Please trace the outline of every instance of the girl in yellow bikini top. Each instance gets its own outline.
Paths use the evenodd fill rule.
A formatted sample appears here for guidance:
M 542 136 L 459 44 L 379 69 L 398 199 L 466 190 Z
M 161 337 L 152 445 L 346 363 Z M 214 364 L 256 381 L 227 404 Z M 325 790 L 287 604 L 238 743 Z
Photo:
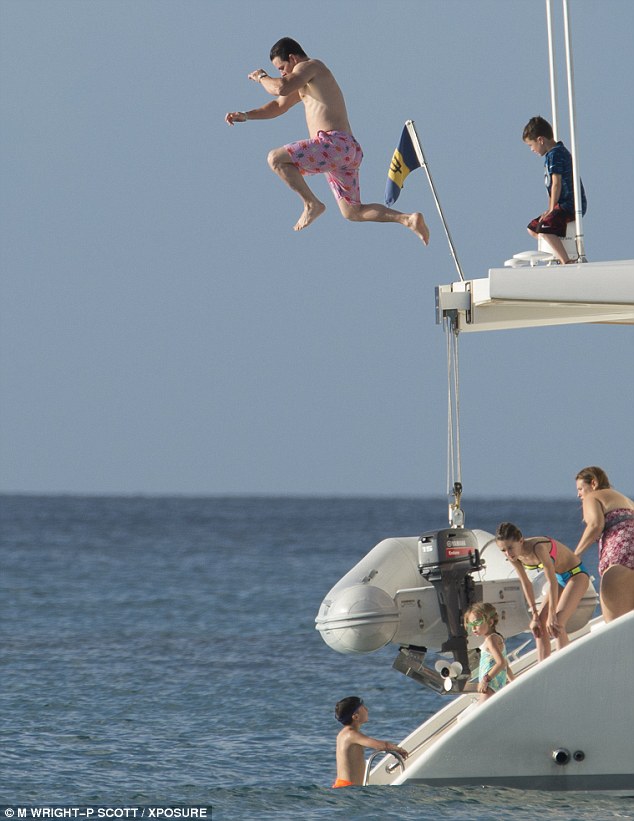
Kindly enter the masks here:
M 512 554 L 510 549 L 514 546 L 507 542 L 524 543 L 528 541 L 533 552 L 538 545 L 550 543 L 549 555 L 555 565 L 558 549 L 558 543 L 550 537 L 533 537 L 525 540 L 520 530 L 511 523 L 502 523 L 499 527 L 496 537 L 499 546 L 511 560 L 519 562 L 525 570 L 541 570 L 544 566 L 542 561 L 536 564 L 527 564 L 522 559 L 521 553 Z M 555 573 L 559 586 L 564 587 L 571 578 L 579 573 L 589 574 L 587 569 L 580 560 L 578 564 L 565 571 Z M 502 544 L 506 542 L 506 547 Z
M 583 573 L 589 576 L 589 572 L 580 560 L 579 564 L 567 571 L 560 573 L 555 573 L 558 583 L 562 587 L 564 588 L 569 579 L 579 573 Z M 551 546 L 549 553 L 554 565 L 556 563 L 557 551 L 557 542 L 548 536 L 547 538 L 538 540 L 534 545 L 542 544 L 550 542 Z M 543 563 L 532 565 L 525 564 L 520 558 L 520 562 L 526 570 L 538 570 L 543 569 Z
M 557 544 L 555 540 L 551 538 L 546 538 L 535 543 L 540 544 L 550 542 L 551 548 L 549 554 L 555 564 L 557 553 Z M 528 570 L 534 570 L 543 569 L 543 562 L 535 565 L 529 565 L 521 562 L 524 568 Z

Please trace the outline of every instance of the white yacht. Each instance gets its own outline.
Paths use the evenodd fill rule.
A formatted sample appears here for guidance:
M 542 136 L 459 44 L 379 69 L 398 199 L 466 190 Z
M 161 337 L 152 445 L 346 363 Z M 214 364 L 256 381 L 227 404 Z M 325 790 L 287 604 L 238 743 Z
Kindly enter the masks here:
M 405 762 L 394 754 L 379 753 L 382 759 L 372 767 L 376 754 L 370 757 L 365 775 L 367 784 L 491 785 L 527 789 L 634 792 L 634 733 L 630 691 L 634 677 L 634 612 L 607 624 L 594 616 L 598 599 L 592 581 L 568 627 L 571 643 L 538 664 L 527 632 L 529 617 L 519 580 L 496 546 L 493 534 L 464 528 L 460 496 L 457 386 L 450 372 L 450 446 L 454 499 L 450 507 L 449 527 L 405 538 L 390 538 L 377 545 L 327 593 L 316 618 L 316 628 L 329 646 L 341 653 L 368 653 L 393 643 L 397 651 L 394 668 L 439 693 L 451 696 L 445 707 L 399 742 L 409 752 Z M 577 214 L 566 241 L 574 247 L 577 264 L 557 265 L 547 249 L 521 252 L 480 279 L 464 279 L 412 121 L 406 125 L 428 176 L 459 274 L 457 281 L 436 288 L 437 320 L 447 332 L 450 370 L 457 369 L 457 340 L 461 333 L 576 323 L 634 323 L 634 260 L 585 262 L 581 212 Z M 507 638 L 525 633 L 528 640 L 511 655 L 515 680 L 482 704 L 478 704 L 469 684 L 477 673 L 477 639 L 466 635 L 462 622 L 469 604 L 476 601 L 492 602 L 500 615 L 500 632 Z M 574 133 L 574 97 L 567 0 L 563 0 L 573 162 L 576 192 L 579 185 Z M 554 48 L 552 35 L 551 0 L 547 0 L 553 119 L 556 123 L 556 96 L 553 89 Z M 544 571 L 535 571 L 532 580 L 537 601 L 543 597 Z M 574 710 L 570 708 L 571 681 L 580 683 L 574 689 Z

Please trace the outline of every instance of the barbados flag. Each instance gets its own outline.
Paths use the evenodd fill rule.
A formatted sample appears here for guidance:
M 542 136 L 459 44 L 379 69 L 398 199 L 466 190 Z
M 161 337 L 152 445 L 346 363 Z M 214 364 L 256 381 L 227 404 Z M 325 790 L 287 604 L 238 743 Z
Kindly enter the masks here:
M 405 180 L 411 171 L 422 166 L 416 154 L 407 126 L 405 126 L 402 133 L 398 146 L 394 152 L 389 168 L 385 194 L 385 202 L 387 206 L 393 205 L 396 201 L 404 185 Z

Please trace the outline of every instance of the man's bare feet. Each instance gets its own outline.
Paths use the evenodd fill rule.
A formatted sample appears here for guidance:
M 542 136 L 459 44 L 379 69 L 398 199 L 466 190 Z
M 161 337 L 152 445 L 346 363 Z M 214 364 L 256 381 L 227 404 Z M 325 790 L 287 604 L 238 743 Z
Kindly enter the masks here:
M 305 228 L 320 216 L 325 211 L 326 206 L 318 200 L 313 203 L 305 205 L 304 210 L 300 218 L 294 227 L 294 231 L 299 231 Z
M 421 213 L 418 212 L 411 215 L 407 221 L 407 226 L 423 241 L 424 245 L 428 246 L 430 232 Z

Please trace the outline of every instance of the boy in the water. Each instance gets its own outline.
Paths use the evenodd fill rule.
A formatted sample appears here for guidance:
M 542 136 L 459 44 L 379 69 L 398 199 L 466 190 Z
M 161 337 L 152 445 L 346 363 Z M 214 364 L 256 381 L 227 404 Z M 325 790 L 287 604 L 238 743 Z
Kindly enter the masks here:
M 368 736 L 361 732 L 360 727 L 368 721 L 369 713 L 362 699 L 356 696 L 351 696 L 343 699 L 336 704 L 335 711 L 335 716 L 344 726 L 337 736 L 336 752 L 337 776 L 332 788 L 363 785 L 365 770 L 364 748 L 399 753 L 405 760 L 408 755 L 407 751 L 390 742 L 378 740 Z

